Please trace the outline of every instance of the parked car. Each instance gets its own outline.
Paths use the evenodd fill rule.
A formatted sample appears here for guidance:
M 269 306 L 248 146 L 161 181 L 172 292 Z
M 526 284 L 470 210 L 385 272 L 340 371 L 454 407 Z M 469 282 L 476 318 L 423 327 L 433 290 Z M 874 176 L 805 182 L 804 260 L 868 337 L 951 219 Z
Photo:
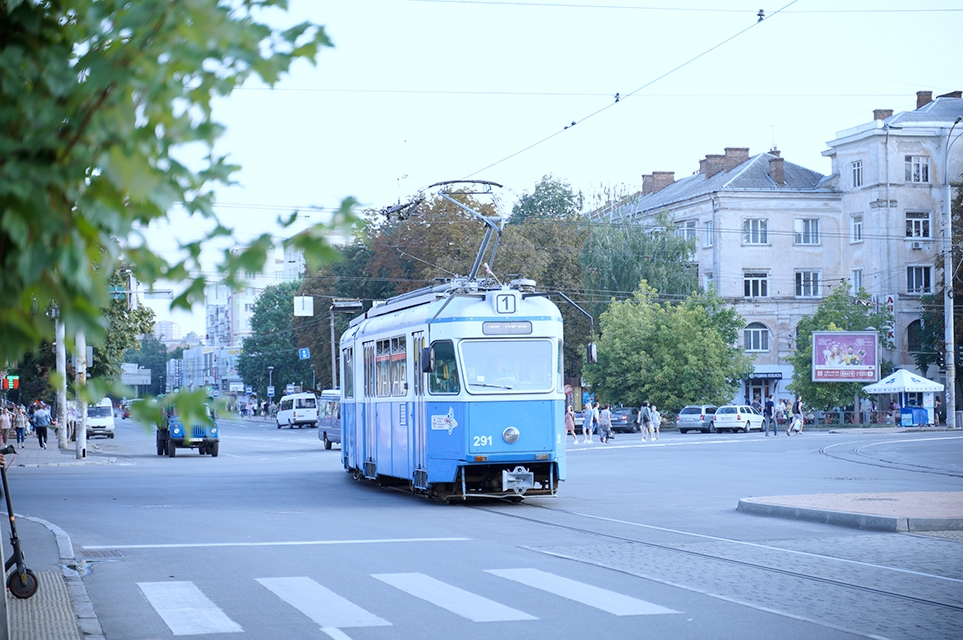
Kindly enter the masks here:
M 703 433 L 708 433 L 714 430 L 712 423 L 713 417 L 717 410 L 716 405 L 687 405 L 681 409 L 675 418 L 676 426 L 681 434 L 690 431 L 697 430 Z
M 627 432 L 631 433 L 640 431 L 637 421 L 639 409 L 632 407 L 611 408 L 611 416 L 612 430 L 618 432 Z
M 734 432 L 738 430 L 745 432 L 752 430 L 763 430 L 763 415 L 747 405 L 725 405 L 718 408 L 715 413 L 709 431 L 729 431 Z

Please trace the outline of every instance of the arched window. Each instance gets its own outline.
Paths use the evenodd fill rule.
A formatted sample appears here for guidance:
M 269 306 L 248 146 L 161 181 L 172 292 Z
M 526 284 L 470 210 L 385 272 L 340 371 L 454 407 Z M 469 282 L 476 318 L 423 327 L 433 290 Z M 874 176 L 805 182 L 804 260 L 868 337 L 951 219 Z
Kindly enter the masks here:
M 744 330 L 744 349 L 748 352 L 768 352 L 770 349 L 770 332 L 768 327 L 761 323 L 750 323 Z
M 909 352 L 918 352 L 922 350 L 921 340 L 922 328 L 922 323 L 919 319 L 910 323 L 907 327 L 907 348 Z

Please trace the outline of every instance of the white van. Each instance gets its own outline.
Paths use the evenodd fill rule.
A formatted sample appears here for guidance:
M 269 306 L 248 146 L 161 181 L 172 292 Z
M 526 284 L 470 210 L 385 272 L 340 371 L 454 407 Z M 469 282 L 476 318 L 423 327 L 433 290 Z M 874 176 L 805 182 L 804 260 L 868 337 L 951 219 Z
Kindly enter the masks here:
M 304 426 L 318 427 L 318 402 L 314 393 L 306 392 L 283 396 L 279 404 L 276 418 L 279 430 L 284 424 L 291 428 L 296 425 L 300 428 Z
M 111 399 L 106 397 L 99 402 L 88 406 L 86 427 L 87 437 L 97 435 L 104 436 L 108 438 L 114 438 L 114 416 L 113 405 Z

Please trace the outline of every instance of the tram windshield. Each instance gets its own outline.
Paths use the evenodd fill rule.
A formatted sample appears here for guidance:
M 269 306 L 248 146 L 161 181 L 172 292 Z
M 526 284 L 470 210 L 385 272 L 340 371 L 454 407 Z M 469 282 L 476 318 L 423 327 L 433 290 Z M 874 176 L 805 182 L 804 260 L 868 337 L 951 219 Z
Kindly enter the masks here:
M 476 393 L 544 392 L 553 390 L 555 363 L 553 356 L 553 342 L 549 340 L 464 340 L 460 344 L 464 377 L 469 392 Z

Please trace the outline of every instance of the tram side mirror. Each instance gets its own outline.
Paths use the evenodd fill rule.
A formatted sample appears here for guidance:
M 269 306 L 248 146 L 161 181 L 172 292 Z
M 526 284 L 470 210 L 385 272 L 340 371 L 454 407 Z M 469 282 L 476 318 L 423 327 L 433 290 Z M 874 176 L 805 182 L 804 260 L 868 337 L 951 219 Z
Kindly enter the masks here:
M 422 373 L 431 373 L 434 369 L 435 355 L 433 347 L 426 347 L 422 349 L 421 356 L 421 367 Z
M 586 346 L 586 359 L 589 364 L 597 364 L 597 347 L 595 343 L 588 343 Z

